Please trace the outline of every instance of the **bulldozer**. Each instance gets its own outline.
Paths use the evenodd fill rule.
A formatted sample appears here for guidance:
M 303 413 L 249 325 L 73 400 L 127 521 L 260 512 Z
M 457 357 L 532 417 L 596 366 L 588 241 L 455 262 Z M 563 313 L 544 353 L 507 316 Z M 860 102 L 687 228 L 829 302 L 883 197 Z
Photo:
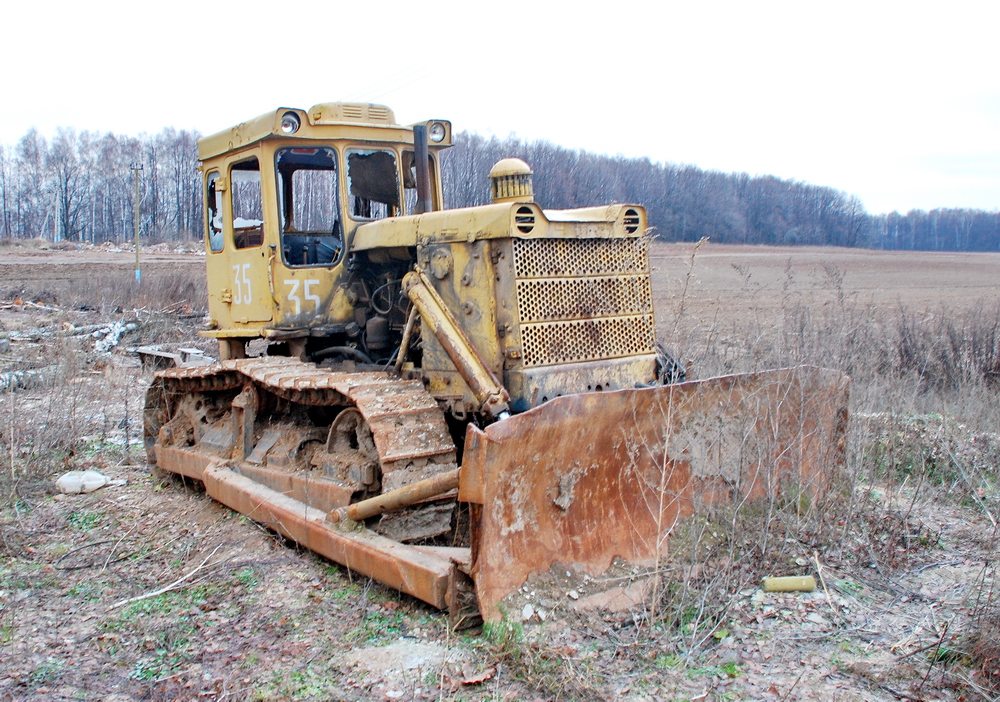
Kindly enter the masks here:
M 489 171 L 490 204 L 454 209 L 444 208 L 441 153 L 453 143 L 452 123 L 442 119 L 401 126 L 388 106 L 360 103 L 321 103 L 306 110 L 283 107 L 198 141 L 204 203 L 204 231 L 210 322 L 200 334 L 219 342 L 218 362 L 158 370 L 146 394 L 143 435 L 152 470 L 199 480 L 211 497 L 323 556 L 450 613 L 453 624 L 504 617 L 504 601 L 533 575 L 554 570 L 598 576 L 616 563 L 650 571 L 670 555 L 670 535 L 681 520 L 715 505 L 790 494 L 819 495 L 843 461 L 849 377 L 829 369 L 801 367 L 691 381 L 657 339 L 650 274 L 650 232 L 644 207 L 630 203 L 551 211 L 535 202 L 532 169 L 521 159 L 502 159 Z

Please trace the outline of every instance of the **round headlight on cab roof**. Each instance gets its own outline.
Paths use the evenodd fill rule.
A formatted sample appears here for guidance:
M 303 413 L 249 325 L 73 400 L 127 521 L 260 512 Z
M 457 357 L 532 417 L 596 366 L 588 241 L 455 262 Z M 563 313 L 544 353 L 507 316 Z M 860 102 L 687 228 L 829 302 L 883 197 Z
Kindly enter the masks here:
M 430 124 L 428 131 L 429 140 L 435 143 L 441 142 L 446 137 L 446 129 L 444 123 L 437 122 Z
M 300 128 L 300 120 L 297 114 L 293 112 L 286 112 L 281 119 L 280 127 L 282 132 L 286 134 L 293 134 Z

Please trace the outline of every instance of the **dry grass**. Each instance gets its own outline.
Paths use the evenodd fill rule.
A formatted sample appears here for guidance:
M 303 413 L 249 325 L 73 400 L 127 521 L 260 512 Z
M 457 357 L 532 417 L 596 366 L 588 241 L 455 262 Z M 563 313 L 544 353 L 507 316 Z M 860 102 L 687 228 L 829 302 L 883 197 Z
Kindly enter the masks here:
M 954 504 L 986 521 L 988 549 L 995 550 L 1000 502 L 996 471 L 1000 461 L 1000 387 L 1000 304 L 991 298 L 954 311 L 947 308 L 919 311 L 900 305 L 894 309 L 861 302 L 844 287 L 844 273 L 828 266 L 818 287 L 825 301 L 820 307 L 806 301 L 789 273 L 777 318 L 762 311 L 775 306 L 772 298 L 758 304 L 754 298 L 773 294 L 755 286 L 750 270 L 737 265 L 750 314 L 740 317 L 672 321 L 678 332 L 669 347 L 701 377 L 806 364 L 842 369 L 853 377 L 848 459 L 838 487 L 817 503 L 759 503 L 688 519 L 673 551 L 675 575 L 656 610 L 670 635 L 657 637 L 658 644 L 687 657 L 718 642 L 716 637 L 740 591 L 758 586 L 761 574 L 817 574 L 815 555 L 846 572 L 869 568 L 872 576 L 887 584 L 937 545 L 940 535 L 917 516 L 920 505 Z M 980 603 L 978 613 L 965 620 L 966 658 L 932 660 L 931 665 L 954 663 L 952 683 L 963 678 L 961 659 L 972 663 L 980 687 L 1000 692 L 1000 608 L 996 604 L 993 566 L 988 563 L 982 579 L 967 589 Z
M 93 337 L 61 335 L 65 326 L 115 323 L 134 324 L 136 328 L 120 337 L 119 347 L 166 341 L 193 341 L 202 318 L 197 314 L 185 314 L 204 307 L 204 291 L 197 276 L 184 269 L 164 268 L 143 279 L 141 287 L 113 272 L 99 270 L 86 280 L 66 285 L 59 295 L 22 286 L 16 294 L 27 300 L 39 300 L 56 311 L 32 309 L 10 318 L 17 323 L 16 331 L 36 336 L 13 343 L 14 354 L 8 354 L 3 363 L 3 371 L 31 370 L 37 374 L 37 385 L 28 392 L 5 393 L 0 400 L 0 444 L 3 448 L 0 488 L 5 495 L 18 495 L 21 500 L 42 490 L 39 480 L 60 466 L 69 467 L 96 453 L 120 462 L 135 460 L 137 455 L 127 449 L 140 439 L 142 428 L 142 398 L 148 379 L 137 360 L 96 351 Z
M 44 288 L 40 285 L 31 286 L 21 294 L 29 300 L 42 296 L 51 302 L 67 308 L 96 311 L 105 315 L 134 310 L 155 311 L 167 309 L 176 310 L 206 310 L 207 298 L 204 286 L 204 274 L 192 267 L 176 268 L 154 268 L 143 273 L 141 285 L 136 284 L 133 271 L 122 269 L 106 270 L 101 267 L 95 267 L 82 286 L 78 281 L 54 281 Z
M 119 271 L 114 273 L 99 271 L 88 282 L 88 290 L 77 290 L 63 296 L 66 304 L 76 307 L 85 306 L 94 307 L 103 312 L 135 309 L 153 311 L 166 309 L 207 310 L 207 298 L 204 286 L 204 274 L 195 270 L 154 270 L 143 273 L 141 285 L 136 285 L 134 277 L 123 276 Z M 100 294 L 95 296 L 92 290 L 99 290 Z

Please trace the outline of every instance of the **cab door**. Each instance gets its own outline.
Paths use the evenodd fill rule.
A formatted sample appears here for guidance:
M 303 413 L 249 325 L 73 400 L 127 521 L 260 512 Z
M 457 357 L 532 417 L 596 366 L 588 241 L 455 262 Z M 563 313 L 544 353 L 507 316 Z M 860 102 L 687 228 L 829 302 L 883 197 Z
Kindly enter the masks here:
M 210 257 L 210 289 L 217 292 L 217 299 L 209 300 L 220 314 L 214 315 L 222 329 L 239 329 L 244 325 L 255 328 L 272 319 L 273 305 L 270 281 L 270 249 L 265 244 L 265 212 L 259 157 L 253 156 L 229 164 L 225 181 L 221 183 L 225 189 L 224 224 L 225 255 Z

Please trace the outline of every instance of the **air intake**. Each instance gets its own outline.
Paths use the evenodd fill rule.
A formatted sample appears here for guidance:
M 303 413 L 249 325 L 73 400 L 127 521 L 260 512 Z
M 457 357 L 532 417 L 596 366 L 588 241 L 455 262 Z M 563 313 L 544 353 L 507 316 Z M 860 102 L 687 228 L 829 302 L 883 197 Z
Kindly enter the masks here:
M 641 223 L 641 219 L 639 213 L 633 209 L 629 209 L 625 211 L 623 221 L 624 227 L 627 232 L 631 234 L 637 232 Z
M 491 170 L 489 176 L 491 184 L 491 194 L 493 202 L 534 202 L 533 196 L 532 169 L 523 160 L 514 158 L 506 158 L 496 163 Z

